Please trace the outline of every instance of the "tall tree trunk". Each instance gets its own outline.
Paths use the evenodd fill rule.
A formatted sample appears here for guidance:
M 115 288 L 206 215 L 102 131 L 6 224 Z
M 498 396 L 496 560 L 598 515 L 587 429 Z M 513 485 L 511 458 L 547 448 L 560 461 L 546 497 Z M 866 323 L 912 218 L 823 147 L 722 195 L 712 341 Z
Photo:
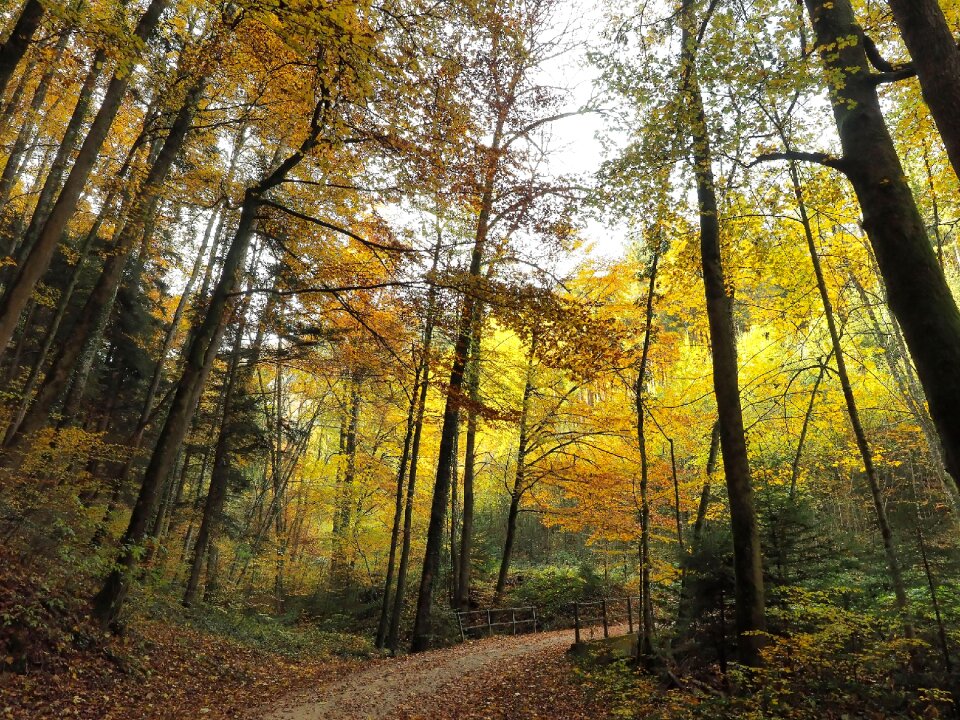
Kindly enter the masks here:
M 403 502 L 407 471 L 418 405 L 422 366 L 418 364 L 414 377 L 414 383 L 410 398 L 401 456 L 398 464 L 394 514 L 391 533 L 391 540 L 385 577 L 381 609 L 374 647 L 381 648 L 385 646 L 389 624 L 389 614 L 392 586 L 403 515 Z
M 906 636 L 913 637 L 913 629 L 902 573 L 891 528 L 887 517 L 878 475 L 875 468 L 872 451 L 862 424 L 847 370 L 834 314 L 806 206 L 801 183 L 795 163 L 791 162 L 789 171 L 806 242 L 823 308 L 842 391 L 851 425 L 864 468 L 874 507 L 878 527 L 880 531 L 891 580 L 895 595 L 897 608 L 902 617 Z
M 26 53 L 44 15 L 44 8 L 40 0 L 27 0 L 7 40 L 0 47 L 0 98 L 4 94 L 10 79 L 20 61 Z
M 125 66 L 114 74 L 104 94 L 102 102 L 52 210 L 16 277 L 6 289 L 0 303 L 0 353 L 8 346 L 20 315 L 35 287 L 46 271 L 68 223 L 75 212 L 81 195 L 112 124 L 118 112 L 130 81 L 132 69 Z M 134 34 L 142 44 L 149 40 L 170 0 L 152 0 L 140 19 Z
M 347 586 L 352 578 L 346 556 L 346 548 L 352 527 L 352 523 L 357 453 L 357 436 L 361 405 L 361 386 L 360 371 L 355 370 L 351 379 L 349 400 L 346 409 L 345 428 L 343 448 L 343 456 L 345 460 L 345 466 L 339 487 L 336 505 L 337 518 L 334 541 L 334 552 L 336 563 L 331 566 L 338 571 L 332 579 L 335 588 L 342 588 Z
M 427 306 L 423 334 L 421 365 L 422 382 L 420 387 L 416 419 L 410 457 L 410 466 L 405 498 L 403 529 L 403 537 L 397 574 L 395 594 L 386 644 L 394 655 L 399 647 L 399 631 L 404 602 L 411 544 L 412 522 L 419 457 L 423 426 L 430 381 L 430 375 L 432 355 L 432 340 L 436 315 L 438 288 L 432 283 L 428 291 Z M 442 246 L 440 233 L 434 248 L 433 269 L 437 267 Z
M 929 402 L 931 415 L 941 438 L 945 464 L 955 482 L 960 482 L 960 373 L 960 315 L 939 264 L 884 120 L 863 43 L 847 40 L 862 37 L 849 0 L 805 0 L 812 22 L 833 101 L 833 109 L 844 157 L 828 161 L 845 173 L 855 189 L 863 214 L 863 224 L 887 287 L 890 306 L 901 327 Z
M 48 92 L 64 53 L 72 35 L 72 28 L 62 32 L 55 48 L 53 56 L 48 62 L 47 67 L 34 90 L 26 117 L 9 152 L 0 177 L 0 208 L 5 208 L 19 173 L 29 156 L 27 151 L 35 135 L 36 121 L 41 112 Z M 2 254 L 10 254 L 11 249 L 5 249 Z
M 456 597 L 459 586 L 459 555 L 457 543 L 457 528 L 459 519 L 458 492 L 459 471 L 458 467 L 460 434 L 459 429 L 454 438 L 453 461 L 451 467 L 450 522 L 449 537 L 450 575 L 450 592 L 449 597 L 451 608 L 457 608 Z
M 43 181 L 38 198 L 22 238 L 18 239 L 18 234 L 14 233 L 11 243 L 11 250 L 19 266 L 25 261 L 48 217 L 52 206 L 61 188 L 62 180 L 91 107 L 107 56 L 105 51 L 101 49 L 95 52 L 90 68 L 79 91 L 75 106 L 46 174 L 38 174 L 38 179 L 43 176 Z
M 913 68 L 920 83 L 922 93 L 944 142 L 948 156 L 956 174 L 960 179 L 960 50 L 937 0 L 888 0 L 902 38 L 911 56 Z
M 164 485 L 184 440 L 205 382 L 217 353 L 238 285 L 244 261 L 265 196 L 271 190 L 281 183 L 318 143 L 322 127 L 319 121 L 323 119 L 321 109 L 327 105 L 327 99 L 322 99 L 308 135 L 299 147 L 262 180 L 245 191 L 239 221 L 223 263 L 220 276 L 204 316 L 191 335 L 184 356 L 184 366 L 170 408 L 147 466 L 116 565 L 93 600 L 93 615 L 102 627 L 108 627 L 116 618 L 121 609 L 129 587 L 130 573 L 137 565 L 137 548 L 144 538 L 160 490 Z
M 463 388 L 465 365 L 472 338 L 471 321 L 474 307 L 479 300 L 470 288 L 465 291 L 447 390 L 425 554 L 418 596 L 411 648 L 413 652 L 424 651 L 429 645 L 431 630 L 431 618 L 434 584 L 440 564 L 440 556 L 445 528 L 446 508 L 449 500 L 450 476 L 453 459 L 454 436 L 458 428 L 460 397 Z M 469 277 L 472 282 L 480 277 L 492 209 L 505 116 L 501 115 L 494 130 L 480 202 L 480 209 L 469 270 Z
M 196 599 L 205 553 L 214 547 L 212 542 L 218 528 L 226 497 L 231 465 L 230 458 L 236 396 L 249 379 L 249 374 L 257 359 L 252 356 L 244 374 L 239 369 L 243 346 L 243 338 L 250 295 L 246 295 L 238 311 L 239 317 L 227 376 L 223 393 L 223 410 L 215 448 L 211 478 L 190 562 L 190 569 L 183 600 L 185 606 L 191 606 Z
M 641 598 L 639 639 L 637 651 L 640 658 L 648 663 L 653 653 L 653 612 L 650 577 L 650 550 L 649 546 L 650 530 L 650 516 L 648 490 L 649 465 L 645 429 L 645 414 L 644 400 L 653 327 L 656 278 L 660 252 L 660 237 L 650 238 L 658 244 L 653 249 L 645 308 L 645 324 L 641 355 L 634 387 L 637 439 L 640 458 L 640 502 L 639 515 L 641 535 L 639 552 L 641 569 Z
M 683 93 L 688 113 L 688 128 L 693 148 L 693 160 L 699 207 L 701 256 L 713 365 L 713 377 L 720 427 L 720 437 L 730 509 L 734 551 L 735 591 L 735 616 L 739 659 L 746 666 L 759 666 L 763 639 L 758 633 L 766 628 L 761 552 L 739 392 L 737 347 L 732 313 L 733 300 L 727 291 L 722 261 L 719 220 L 709 136 L 696 65 L 696 24 L 694 0 L 683 0 L 681 21 L 683 25 L 681 68 L 684 75 Z
M 481 401 L 480 392 L 480 370 L 481 334 L 477 330 L 472 339 L 467 380 L 470 404 L 467 413 L 463 478 L 463 498 L 460 549 L 459 574 L 455 597 L 455 606 L 460 609 L 468 609 L 470 604 L 471 570 L 471 559 L 473 543 L 474 513 L 475 504 L 474 489 L 476 459 L 477 411 Z
M 534 336 L 529 352 L 524 385 L 519 423 L 519 438 L 513 487 L 511 492 L 504 544 L 495 592 L 495 602 L 500 600 L 503 596 L 511 562 L 521 501 L 527 488 L 526 483 L 527 457 L 529 450 L 528 424 L 531 398 L 534 391 L 533 381 L 536 341 Z
M 68 337 L 63 342 L 49 369 L 33 403 L 20 425 L 19 429 L 7 443 L 8 447 L 19 445 L 22 439 L 40 428 L 47 420 L 54 402 L 61 397 L 78 362 L 85 352 L 96 351 L 89 346 L 98 344 L 110 315 L 128 257 L 143 233 L 145 225 L 156 212 L 161 191 L 174 161 L 179 155 L 187 137 L 203 88 L 201 83 L 190 89 L 165 141 L 113 246 L 100 275 Z

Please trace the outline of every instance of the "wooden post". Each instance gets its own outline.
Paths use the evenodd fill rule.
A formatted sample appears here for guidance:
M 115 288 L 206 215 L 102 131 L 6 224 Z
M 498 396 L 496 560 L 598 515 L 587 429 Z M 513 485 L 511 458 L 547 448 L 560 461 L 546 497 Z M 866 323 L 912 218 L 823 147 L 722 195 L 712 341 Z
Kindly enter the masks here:
M 630 634 L 633 634 L 633 629 L 632 606 L 631 598 L 629 595 L 626 599 L 627 606 L 628 622 L 628 630 Z
M 533 631 L 534 633 L 538 632 L 537 625 L 537 621 L 536 608 L 535 605 L 532 609 L 533 615 Z
M 515 635 L 517 634 L 516 617 L 516 613 L 515 609 L 511 609 L 512 625 L 513 634 Z
M 465 642 L 465 635 L 463 626 L 461 613 L 457 610 L 456 613 L 461 638 L 461 642 Z
M 487 618 L 488 630 L 488 634 L 492 636 L 493 632 L 493 629 L 491 617 L 491 610 L 487 608 Z
M 575 643 L 580 645 L 580 630 L 579 607 L 579 603 L 574 601 L 574 608 L 575 630 Z
M 604 634 L 604 638 L 609 638 L 609 633 L 607 611 L 607 606 L 606 597 L 601 601 L 602 607 L 602 617 Z

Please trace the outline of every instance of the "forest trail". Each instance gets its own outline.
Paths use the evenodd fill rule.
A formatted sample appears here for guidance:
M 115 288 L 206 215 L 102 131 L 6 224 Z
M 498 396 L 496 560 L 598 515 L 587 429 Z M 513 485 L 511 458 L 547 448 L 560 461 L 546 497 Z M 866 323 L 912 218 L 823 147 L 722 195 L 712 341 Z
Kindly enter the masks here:
M 572 629 L 531 635 L 501 636 L 471 641 L 447 648 L 375 662 L 348 677 L 314 689 L 289 696 L 257 719 L 262 720 L 365 720 L 369 718 L 423 719 L 458 718 L 556 718 L 560 720 L 582 720 L 605 717 L 605 711 L 588 698 L 585 688 L 575 680 L 572 667 L 564 655 L 574 640 Z

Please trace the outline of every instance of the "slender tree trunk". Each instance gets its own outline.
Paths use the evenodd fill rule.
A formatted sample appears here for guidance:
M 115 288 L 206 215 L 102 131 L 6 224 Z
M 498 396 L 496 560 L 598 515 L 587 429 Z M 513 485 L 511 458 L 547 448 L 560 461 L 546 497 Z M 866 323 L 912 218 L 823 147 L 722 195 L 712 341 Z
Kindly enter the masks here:
M 16 277 L 6 289 L 0 302 L 0 352 L 8 346 L 20 315 L 35 287 L 46 271 L 68 223 L 75 212 L 81 195 L 112 124 L 119 110 L 130 80 L 130 67 L 114 74 L 104 94 L 100 108 L 87 134 L 51 212 Z M 138 24 L 134 35 L 143 43 L 147 43 L 170 0 L 152 0 Z
M 746 666 L 759 666 L 763 639 L 758 633 L 766 629 L 761 551 L 739 391 L 737 347 L 733 316 L 733 299 L 727 292 L 721 252 L 720 229 L 709 136 L 701 91 L 697 75 L 696 61 L 694 0 L 684 0 L 682 8 L 683 31 L 681 68 L 685 76 L 684 98 L 686 102 L 699 207 L 701 254 L 713 365 L 713 377 L 720 427 L 720 437 L 730 509 L 734 551 L 735 591 L 735 615 L 739 659 Z
M 259 183 L 246 190 L 237 227 L 224 260 L 219 279 L 205 314 L 188 341 L 188 347 L 184 353 L 184 366 L 170 408 L 148 464 L 115 568 L 93 600 L 93 615 L 102 627 L 107 627 L 115 620 L 121 609 L 129 587 L 130 573 L 137 565 L 137 547 L 143 540 L 158 497 L 182 444 L 210 369 L 216 356 L 239 281 L 244 261 L 266 193 L 281 183 L 317 144 L 322 128 L 318 120 L 297 151 L 291 154 Z M 317 118 L 322 119 L 320 109 L 328 104 L 324 98 L 318 106 Z
M 476 457 L 477 413 L 481 400 L 479 389 L 480 371 L 481 336 L 480 332 L 475 332 L 472 342 L 469 364 L 467 369 L 470 405 L 467 414 L 463 479 L 463 499 L 460 550 L 459 574 L 454 605 L 460 609 L 468 609 L 470 604 L 471 568 L 471 559 L 473 543 L 474 511 L 475 506 L 474 489 Z
M 19 431 L 9 439 L 8 447 L 16 446 L 25 437 L 39 429 L 47 420 L 54 402 L 62 396 L 72 373 L 85 352 L 96 351 L 91 346 L 98 344 L 110 315 L 128 257 L 143 233 L 145 225 L 156 211 L 161 191 L 174 161 L 178 157 L 187 137 L 202 90 L 202 84 L 192 87 L 187 96 L 123 226 L 95 286 L 69 335 L 62 344 L 49 369 L 33 403 L 20 425 Z
M 459 518 L 458 497 L 458 491 L 459 471 L 458 466 L 460 433 L 459 428 L 454 440 L 453 459 L 451 470 L 451 496 L 449 539 L 450 563 L 451 567 L 450 580 L 450 600 L 451 608 L 457 608 L 456 596 L 459 586 L 459 555 L 457 543 L 457 527 Z
M 693 530 L 693 543 L 695 548 L 699 547 L 711 498 L 712 483 L 715 472 L 720 450 L 720 429 L 719 420 L 714 423 L 711 432 L 711 437 L 707 463 L 705 470 L 706 477 L 701 493 Z
M 847 370 L 834 314 L 807 211 L 799 176 L 795 163 L 790 163 L 790 174 L 807 246 L 824 312 L 842 391 L 873 502 L 877 524 L 880 530 L 898 610 L 902 616 L 906 636 L 912 637 L 913 631 L 901 569 L 891 528 L 887 517 L 879 479 L 874 465 L 872 452 L 862 424 Z
M 44 14 L 44 8 L 39 0 L 27 0 L 7 40 L 0 47 L 0 98 L 4 94 L 10 79 L 20 61 L 26 53 L 40 24 Z
M 901 327 L 929 402 L 931 415 L 941 438 L 945 464 L 955 482 L 960 481 L 960 373 L 960 314 L 939 265 L 884 120 L 862 42 L 848 42 L 848 38 L 862 37 L 849 0 L 805 0 L 812 21 L 833 101 L 833 109 L 844 157 L 831 163 L 843 171 L 853 185 L 863 213 L 863 225 L 872 246 L 887 289 L 890 306 Z
M 799 435 L 797 447 L 791 466 L 791 474 L 789 496 L 791 500 L 795 499 L 800 472 L 800 465 L 801 459 L 819 388 L 824 376 L 829 357 L 820 365 L 814 385 L 811 391 L 809 400 Z M 832 348 L 831 355 L 836 351 Z
M 223 411 L 215 448 L 211 478 L 191 559 L 187 584 L 182 603 L 188 607 L 195 602 L 203 566 L 204 554 L 214 547 L 213 542 L 224 506 L 230 474 L 230 458 L 233 415 L 238 386 L 242 387 L 247 377 L 241 378 L 239 368 L 243 345 L 243 336 L 246 325 L 246 316 L 250 296 L 246 295 L 239 311 L 239 315 L 229 368 L 223 392 Z M 251 366 L 249 364 L 244 375 L 248 375 Z
M 72 34 L 72 29 L 62 32 L 54 50 L 53 58 L 50 60 L 34 91 L 26 117 L 9 152 L 0 177 L 0 209 L 6 206 L 20 170 L 29 156 L 27 151 L 35 135 L 36 121 L 42 110 L 50 87 Z M 9 255 L 13 248 L 7 248 L 2 253 Z
M 459 396 L 463 388 L 465 365 L 472 337 L 471 318 L 478 299 L 469 288 L 465 293 L 454 350 L 445 404 L 427 540 L 411 646 L 413 652 L 425 650 L 429 645 L 431 630 L 431 614 L 435 580 L 440 564 L 440 556 L 445 527 L 445 519 L 450 487 L 450 476 L 453 459 L 454 436 L 457 431 L 459 414 Z M 480 209 L 468 277 L 474 281 L 480 276 L 494 198 L 494 186 L 496 179 L 505 117 L 501 114 L 494 132 L 480 204 Z
M 422 380 L 419 392 L 418 406 L 410 457 L 410 466 L 406 491 L 404 512 L 403 537 L 397 574 L 396 588 L 387 640 L 387 646 L 394 655 L 399 647 L 399 631 L 404 602 L 412 536 L 412 522 L 420 447 L 425 413 L 430 381 L 430 366 L 432 358 L 432 340 L 435 322 L 438 290 L 436 286 L 431 284 L 428 294 L 423 336 L 421 366 Z M 442 245 L 439 233 L 434 249 L 433 268 L 437 268 Z
M 353 485 L 356 473 L 357 445 L 357 434 L 361 407 L 360 374 L 355 370 L 351 380 L 350 397 L 347 407 L 343 451 L 345 466 L 338 493 L 336 513 L 338 517 L 334 539 L 337 574 L 332 579 L 336 588 L 346 587 L 351 581 L 350 568 L 346 558 L 346 549 L 352 526 L 354 491 Z
M 650 576 L 649 522 L 650 518 L 648 490 L 649 466 L 645 429 L 645 414 L 644 399 L 653 327 L 656 278 L 660 251 L 659 245 L 653 249 L 645 308 L 645 327 L 641 355 L 634 388 L 637 437 L 640 460 L 640 500 L 639 515 L 641 535 L 639 552 L 641 568 L 641 600 L 638 657 L 648 662 L 653 653 L 653 619 Z
M 30 252 L 49 215 L 52 206 L 61 188 L 61 183 L 94 99 L 98 82 L 102 74 L 107 55 L 102 48 L 95 53 L 89 70 L 80 89 L 74 109 L 49 168 L 44 178 L 37 202 L 19 245 L 14 244 L 15 256 L 18 266 L 23 264 Z
M 526 474 L 527 466 L 526 459 L 529 451 L 528 424 L 531 397 L 534 390 L 533 380 L 536 339 L 534 338 L 531 342 L 526 371 L 519 424 L 519 440 L 516 461 L 516 467 L 507 520 L 505 539 L 495 592 L 495 602 L 500 600 L 503 596 L 511 562 L 521 501 L 526 490 Z
M 415 372 L 413 388 L 411 394 L 401 455 L 398 465 L 394 513 L 387 567 L 385 575 L 382 603 L 375 643 L 376 648 L 384 648 L 389 628 L 389 615 L 391 592 L 402 523 L 404 490 L 417 410 L 422 368 L 419 364 Z

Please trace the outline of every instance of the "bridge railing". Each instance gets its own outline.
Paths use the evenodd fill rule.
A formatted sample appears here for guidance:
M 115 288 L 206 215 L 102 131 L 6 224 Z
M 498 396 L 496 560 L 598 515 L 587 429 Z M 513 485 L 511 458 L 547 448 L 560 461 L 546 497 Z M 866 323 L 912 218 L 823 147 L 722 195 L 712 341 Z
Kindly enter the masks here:
M 476 637 L 498 633 L 516 634 L 526 632 L 537 632 L 538 628 L 537 611 L 535 606 L 522 606 L 524 607 L 490 608 L 483 610 L 460 610 L 454 611 L 456 616 L 462 642 L 468 637 Z
M 576 643 L 580 644 L 584 636 L 593 640 L 602 631 L 604 638 L 627 633 L 632 634 L 640 621 L 640 598 L 635 596 L 604 599 L 593 601 L 578 601 L 569 604 L 559 623 L 554 620 L 550 627 L 573 628 Z M 541 627 L 536 606 L 493 608 L 470 610 L 454 610 L 461 640 L 497 634 L 515 634 L 537 632 Z M 635 612 L 637 623 L 633 622 Z
M 628 596 L 621 598 L 604 598 L 598 601 L 576 602 L 572 603 L 573 623 L 575 634 L 575 643 L 580 644 L 582 634 L 589 634 L 592 638 L 595 631 L 599 631 L 602 627 L 603 638 L 609 638 L 611 632 L 622 633 L 622 629 L 625 624 L 629 634 L 634 633 L 634 613 L 637 612 L 637 620 L 639 624 L 640 598 L 635 596 Z

